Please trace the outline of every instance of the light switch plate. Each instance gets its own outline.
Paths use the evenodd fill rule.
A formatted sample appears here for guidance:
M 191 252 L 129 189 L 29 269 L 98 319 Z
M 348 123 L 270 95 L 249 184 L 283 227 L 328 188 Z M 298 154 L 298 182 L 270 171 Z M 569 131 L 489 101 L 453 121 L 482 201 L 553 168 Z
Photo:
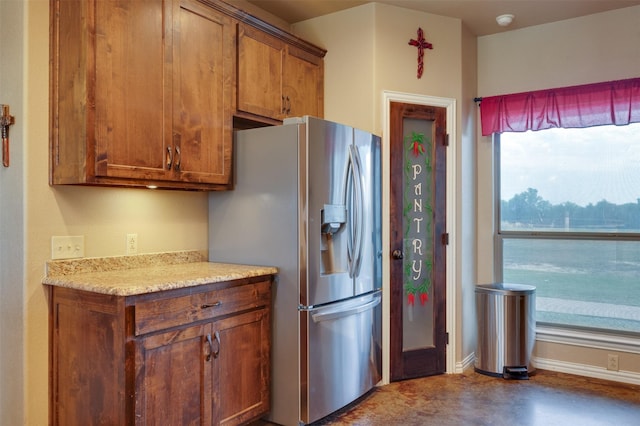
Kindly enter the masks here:
M 51 236 L 51 257 L 53 260 L 58 259 L 79 258 L 84 257 L 84 235 L 80 236 Z

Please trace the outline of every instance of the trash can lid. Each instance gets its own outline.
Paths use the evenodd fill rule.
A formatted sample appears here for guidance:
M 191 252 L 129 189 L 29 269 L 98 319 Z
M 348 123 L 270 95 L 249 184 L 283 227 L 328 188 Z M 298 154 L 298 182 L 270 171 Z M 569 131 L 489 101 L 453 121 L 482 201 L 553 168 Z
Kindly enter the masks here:
M 515 294 L 530 294 L 535 292 L 536 287 L 531 285 L 510 283 L 493 283 L 491 284 L 482 284 L 476 286 L 476 292 L 485 293 Z

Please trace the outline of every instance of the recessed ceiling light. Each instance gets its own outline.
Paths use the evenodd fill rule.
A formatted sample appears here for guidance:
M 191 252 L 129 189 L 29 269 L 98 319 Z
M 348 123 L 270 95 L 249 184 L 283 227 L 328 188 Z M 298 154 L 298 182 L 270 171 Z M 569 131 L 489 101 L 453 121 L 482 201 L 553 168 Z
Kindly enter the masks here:
M 496 22 L 501 26 L 505 27 L 511 24 L 514 18 L 514 14 L 504 14 L 496 17 Z

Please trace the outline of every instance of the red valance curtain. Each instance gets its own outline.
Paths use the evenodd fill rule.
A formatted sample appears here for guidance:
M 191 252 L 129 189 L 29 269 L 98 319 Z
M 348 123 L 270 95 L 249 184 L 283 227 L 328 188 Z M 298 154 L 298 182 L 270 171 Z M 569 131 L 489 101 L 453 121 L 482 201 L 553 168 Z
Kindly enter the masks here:
M 559 127 L 564 128 L 579 128 L 610 124 L 623 125 L 640 121 L 640 78 L 631 79 L 552 89 L 489 97 L 484 97 L 480 103 L 482 131 L 483 137 L 498 132 L 521 132 L 529 130 L 540 130 Z

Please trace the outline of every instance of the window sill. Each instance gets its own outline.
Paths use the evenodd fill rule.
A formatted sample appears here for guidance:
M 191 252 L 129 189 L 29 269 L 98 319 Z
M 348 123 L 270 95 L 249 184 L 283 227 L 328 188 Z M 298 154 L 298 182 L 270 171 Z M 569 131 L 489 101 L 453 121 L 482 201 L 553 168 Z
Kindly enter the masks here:
M 567 328 L 545 324 L 537 324 L 536 329 L 536 340 L 538 341 L 583 347 L 624 352 L 636 354 L 640 354 L 640 337 L 635 334 L 616 333 L 585 329 Z

